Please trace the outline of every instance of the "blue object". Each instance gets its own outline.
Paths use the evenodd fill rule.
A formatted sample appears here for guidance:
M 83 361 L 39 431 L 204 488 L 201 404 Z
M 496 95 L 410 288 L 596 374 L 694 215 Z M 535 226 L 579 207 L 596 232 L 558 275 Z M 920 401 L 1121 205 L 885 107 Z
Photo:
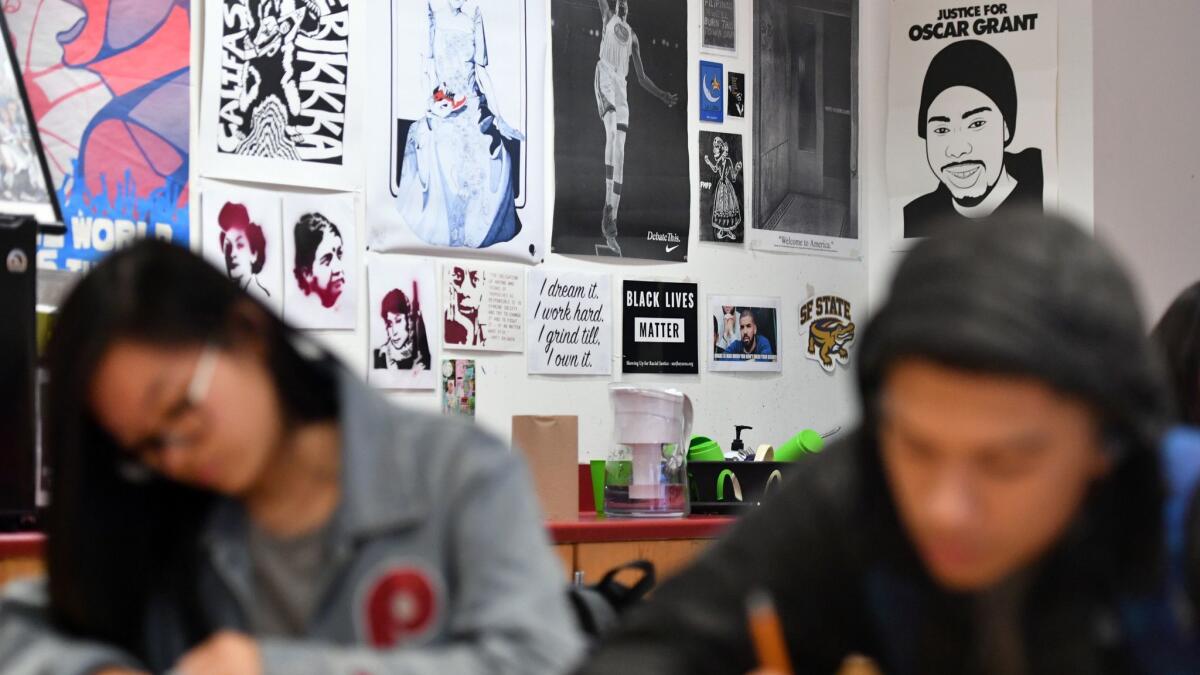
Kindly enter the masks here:
M 724 91 L 723 64 L 715 62 L 700 61 L 700 120 L 722 123 L 724 118 Z

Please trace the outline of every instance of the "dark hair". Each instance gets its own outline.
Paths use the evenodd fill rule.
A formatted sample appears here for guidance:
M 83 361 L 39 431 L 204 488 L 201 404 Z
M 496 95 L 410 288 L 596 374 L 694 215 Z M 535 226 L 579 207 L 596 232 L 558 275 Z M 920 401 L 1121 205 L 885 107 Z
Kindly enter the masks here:
M 918 114 L 918 136 L 925 140 L 928 110 L 933 100 L 945 90 L 955 86 L 964 86 L 978 90 L 995 102 L 1008 128 L 1009 136 L 1005 146 L 1009 144 L 1016 133 L 1018 100 L 1013 70 L 1003 55 L 993 45 L 977 40 L 963 40 L 950 44 L 937 53 L 930 62 L 923 83 Z
M 919 243 L 898 266 L 888 299 L 866 327 L 859 343 L 858 379 L 864 419 L 864 467 L 881 494 L 887 494 L 877 451 L 878 395 L 892 364 L 914 357 L 969 371 L 1031 377 L 1087 404 L 1097 416 L 1104 441 L 1114 460 L 1112 471 L 1094 485 L 1085 508 L 1088 522 L 1101 524 L 1087 535 L 1100 546 L 1094 562 L 1122 575 L 1120 584 L 1149 578 L 1141 573 L 1157 574 L 1162 544 L 1161 506 L 1164 495 L 1157 446 L 1169 419 L 1169 398 L 1158 362 L 1146 336 L 1133 287 L 1113 256 L 1091 236 L 1060 217 L 1031 213 L 992 216 L 984 223 L 961 225 Z
M 308 213 L 301 216 L 294 228 L 295 249 L 294 266 L 293 272 L 301 288 L 306 290 L 307 284 L 304 278 L 304 274 L 310 272 L 315 258 L 316 251 L 324 237 L 326 229 L 336 236 L 341 237 L 340 231 L 334 223 L 320 213 Z
M 1151 338 L 1161 350 L 1173 390 L 1177 412 L 1184 423 L 1200 426 L 1200 281 L 1187 288 L 1176 297 L 1152 330 Z
M 88 399 L 98 364 L 115 342 L 129 340 L 168 348 L 211 344 L 228 348 L 246 339 L 259 340 L 288 424 L 329 418 L 337 415 L 336 370 L 329 358 L 301 354 L 294 330 L 210 265 L 180 246 L 144 239 L 107 257 L 82 279 L 61 307 L 47 352 L 48 396 L 45 405 L 45 445 L 55 476 L 47 524 L 50 609 L 55 622 L 66 631 L 115 644 L 149 661 L 144 633 L 147 605 L 152 593 L 170 592 L 182 608 L 192 644 L 204 638 L 210 627 L 202 624 L 196 593 L 197 536 L 213 499 L 210 494 L 158 478 L 139 484 L 121 477 L 122 450 L 96 419 Z
M 393 289 L 384 296 L 381 302 L 380 309 L 380 315 L 386 325 L 389 321 L 388 314 L 399 314 L 408 315 L 410 312 L 410 304 L 406 295 L 399 289 Z
M 759 319 L 757 311 L 755 308 L 748 307 L 738 308 L 737 312 L 739 315 L 739 328 L 740 326 L 740 316 L 749 316 L 757 328 L 759 324 Z
M 244 232 L 249 246 L 255 257 L 251 266 L 251 273 L 256 274 L 261 272 L 266 260 L 266 243 L 264 233 L 261 226 L 251 220 L 247 209 L 243 204 L 235 203 L 226 203 L 218 214 L 218 223 L 221 229 L 220 242 L 223 253 L 226 245 L 226 233 L 231 230 L 240 230 Z

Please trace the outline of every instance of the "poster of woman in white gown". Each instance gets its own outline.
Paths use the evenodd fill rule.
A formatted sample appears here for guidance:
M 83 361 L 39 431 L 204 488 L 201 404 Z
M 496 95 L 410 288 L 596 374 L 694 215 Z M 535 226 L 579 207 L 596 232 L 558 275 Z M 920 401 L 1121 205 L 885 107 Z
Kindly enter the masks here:
M 389 35 L 373 43 L 388 47 L 386 58 L 380 53 L 371 62 L 387 66 L 387 75 L 374 81 L 391 83 L 390 102 L 373 109 L 368 124 L 391 139 L 374 147 L 369 172 L 369 245 L 372 250 L 391 251 L 434 248 L 479 251 L 534 263 L 542 259 L 541 195 L 527 195 L 528 185 L 541 185 L 541 139 L 528 136 L 540 130 L 544 32 L 544 9 L 537 2 L 527 8 L 524 0 L 392 0 L 378 5 L 390 15 L 371 22 L 372 30 L 388 29 Z

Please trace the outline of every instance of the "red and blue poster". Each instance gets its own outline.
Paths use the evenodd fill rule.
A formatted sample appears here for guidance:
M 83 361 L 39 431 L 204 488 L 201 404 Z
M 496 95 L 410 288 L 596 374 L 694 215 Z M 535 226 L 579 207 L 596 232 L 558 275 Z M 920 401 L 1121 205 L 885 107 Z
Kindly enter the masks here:
M 107 252 L 145 236 L 189 244 L 188 212 L 190 0 L 5 0 L 3 8 L 67 230 L 66 236 L 44 236 L 39 251 L 39 264 L 44 267 L 83 270 Z

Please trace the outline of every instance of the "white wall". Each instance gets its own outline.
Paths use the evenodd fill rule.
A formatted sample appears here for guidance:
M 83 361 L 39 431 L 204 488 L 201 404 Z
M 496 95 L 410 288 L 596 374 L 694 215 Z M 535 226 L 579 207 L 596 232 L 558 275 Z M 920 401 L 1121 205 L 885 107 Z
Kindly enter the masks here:
M 1200 109 L 1200 80 L 1195 71 L 1200 55 L 1196 31 L 1200 24 L 1200 4 L 1193 0 L 1156 0 L 1152 2 L 1129 2 L 1125 0 L 1096 0 L 1094 9 L 1095 53 L 1095 207 L 1097 234 L 1115 246 L 1129 266 L 1140 290 L 1148 322 L 1156 321 L 1175 294 L 1200 277 L 1200 182 L 1197 178 L 1200 155 L 1200 132 L 1196 125 L 1196 111 Z
M 860 66 L 861 70 L 861 143 L 860 165 L 864 174 L 863 189 L 867 199 L 862 203 L 867 235 L 868 300 L 876 308 L 886 296 L 891 276 L 901 255 L 890 250 L 889 242 L 886 167 L 887 90 L 890 5 L 905 0 L 861 0 L 862 7 Z M 1058 0 L 1059 24 L 1059 77 L 1058 144 L 1060 181 L 1059 207 L 1062 212 L 1090 227 L 1093 215 L 1093 153 L 1092 0 Z M 1130 5 L 1130 19 L 1136 21 L 1132 7 L 1144 3 L 1128 3 L 1122 0 L 1107 0 L 1112 4 Z M 1177 4 L 1187 4 L 1188 0 L 1178 0 Z
M 615 264 L 599 263 L 598 259 L 549 255 L 544 264 L 549 269 L 567 268 L 612 274 L 615 316 L 612 381 L 663 383 L 681 388 L 696 404 L 697 432 L 713 436 L 726 446 L 736 423 L 755 427 L 743 435 L 749 445 L 779 443 L 807 426 L 821 431 L 850 424 L 857 416 L 850 373 L 842 370 L 831 376 L 803 356 L 797 308 L 812 292 L 838 294 L 855 304 L 856 320 L 865 315 L 866 273 L 865 262 L 768 253 L 698 241 L 698 219 L 693 205 L 689 262 L 664 264 L 628 261 Z M 783 298 L 781 322 L 783 373 L 737 374 L 702 372 L 695 376 L 624 376 L 620 374 L 620 281 L 625 278 L 694 281 L 701 287 L 701 355 L 707 350 L 707 298 L 708 294 L 773 295 Z M 525 354 L 478 355 L 477 419 L 483 426 L 508 439 L 512 414 L 575 414 L 580 416 L 580 461 L 605 455 L 610 442 L 611 426 L 607 389 L 610 378 L 527 376 Z M 742 134 L 748 178 L 752 173 L 753 64 L 752 0 L 738 0 L 738 59 L 705 54 L 702 58 L 724 62 L 726 71 L 747 73 L 748 115 L 744 120 L 727 118 L 725 125 L 705 125 L 710 129 Z M 687 87 L 689 102 L 692 203 L 697 206 L 698 70 L 702 1 L 689 0 L 690 82 L 672 83 L 673 87 Z M 365 284 L 363 282 L 358 331 L 322 332 L 321 337 L 361 372 L 366 372 L 368 349 Z M 436 411 L 439 401 L 433 392 L 392 394 L 401 403 Z M 203 22 L 200 3 L 193 3 L 193 37 L 198 46 Z M 207 168 L 192 163 L 193 206 L 204 185 L 196 180 Z M 883 85 L 880 73 L 863 66 L 861 80 Z M 553 213 L 553 184 L 546 185 L 546 214 Z M 547 97 L 546 134 L 553 134 L 552 107 Z M 883 189 L 882 183 L 863 184 L 861 194 Z M 748 181 L 745 191 L 748 209 L 754 208 L 752 187 Z M 470 357 L 470 352 L 443 352 L 443 356 Z M 861 0 L 864 8 L 882 4 L 879 0 Z M 552 164 L 552 143 L 547 143 L 547 163 Z M 192 79 L 195 98 L 200 77 Z M 200 223 L 195 207 L 193 222 Z M 549 225 L 545 250 L 549 250 Z

